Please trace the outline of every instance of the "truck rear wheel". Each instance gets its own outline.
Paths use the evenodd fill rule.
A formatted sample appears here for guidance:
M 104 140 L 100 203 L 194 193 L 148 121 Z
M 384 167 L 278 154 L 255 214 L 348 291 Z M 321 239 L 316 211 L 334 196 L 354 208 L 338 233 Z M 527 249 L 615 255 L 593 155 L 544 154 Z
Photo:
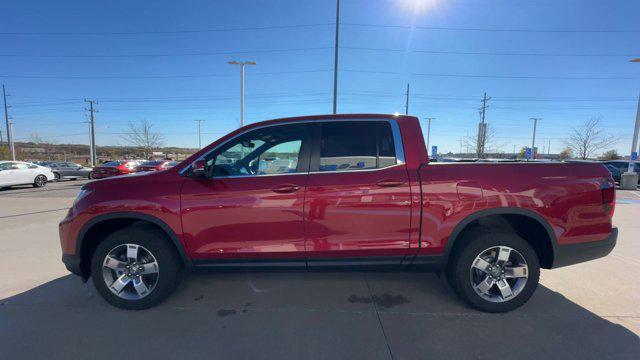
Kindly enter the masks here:
M 97 290 L 106 301 L 115 306 L 123 309 L 134 310 L 150 308 L 167 298 L 177 285 L 179 279 L 180 263 L 174 247 L 166 240 L 166 235 L 153 227 L 142 224 L 125 228 L 108 235 L 97 247 L 93 254 L 91 264 L 91 276 Z
M 540 271 L 539 261 L 536 253 L 530 244 L 516 234 L 501 229 L 487 228 L 476 228 L 465 233 L 460 247 L 456 248 L 447 269 L 447 277 L 451 286 L 465 301 L 478 310 L 495 313 L 511 311 L 526 303 L 533 294 L 538 284 Z

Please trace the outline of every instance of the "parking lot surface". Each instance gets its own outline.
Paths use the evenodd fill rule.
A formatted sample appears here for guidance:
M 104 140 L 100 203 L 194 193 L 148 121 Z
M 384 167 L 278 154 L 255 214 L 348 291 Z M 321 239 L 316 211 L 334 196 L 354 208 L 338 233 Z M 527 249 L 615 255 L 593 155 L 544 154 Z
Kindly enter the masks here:
M 189 274 L 168 301 L 152 309 L 134 312 L 113 308 L 103 301 L 90 283 L 84 284 L 76 277 L 69 274 L 61 263 L 57 227 L 84 181 L 68 181 L 46 185 L 45 189 L 17 188 L 0 192 L 0 359 L 43 358 L 47 359 L 137 357 L 148 359 L 186 358 L 191 359 L 356 359 L 499 358 L 637 359 L 640 353 L 640 211 L 640 192 L 618 191 L 614 224 L 619 227 L 618 245 L 608 257 L 569 267 L 542 272 L 541 285 L 529 303 L 514 312 L 498 315 L 481 313 L 470 309 L 455 296 L 444 280 L 434 274 L 379 272 L 210 272 Z

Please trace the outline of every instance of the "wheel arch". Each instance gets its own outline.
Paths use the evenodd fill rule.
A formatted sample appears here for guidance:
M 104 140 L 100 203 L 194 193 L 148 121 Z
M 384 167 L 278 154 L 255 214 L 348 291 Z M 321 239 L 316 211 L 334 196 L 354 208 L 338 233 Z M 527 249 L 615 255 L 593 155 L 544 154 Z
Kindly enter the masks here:
M 445 258 L 449 259 L 452 253 L 465 231 L 478 226 L 484 226 L 489 225 L 507 229 L 519 235 L 532 245 L 540 260 L 541 267 L 546 268 L 552 268 L 557 246 L 557 239 L 551 226 L 546 219 L 539 214 L 532 210 L 513 207 L 501 207 L 478 211 L 468 216 L 458 223 L 448 238 L 444 252 Z
M 83 225 L 77 237 L 76 246 L 76 254 L 80 254 L 80 270 L 83 278 L 87 280 L 90 275 L 90 269 L 91 255 L 99 243 L 108 235 L 118 230 L 137 224 L 147 224 L 158 229 L 166 235 L 176 250 L 180 258 L 183 265 L 187 268 L 191 268 L 191 261 L 187 255 L 184 248 L 175 232 L 163 220 L 151 215 L 133 212 L 116 212 L 96 216 Z

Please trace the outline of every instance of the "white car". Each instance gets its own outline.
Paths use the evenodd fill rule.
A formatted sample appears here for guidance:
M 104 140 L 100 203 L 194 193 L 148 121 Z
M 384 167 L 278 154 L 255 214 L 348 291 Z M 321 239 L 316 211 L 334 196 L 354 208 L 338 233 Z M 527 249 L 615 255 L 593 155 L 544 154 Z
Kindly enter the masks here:
M 49 168 L 31 163 L 16 161 L 0 161 L 0 188 L 13 186 L 30 184 L 34 187 L 42 187 L 46 185 L 48 181 L 52 181 L 55 177 L 51 169 Z

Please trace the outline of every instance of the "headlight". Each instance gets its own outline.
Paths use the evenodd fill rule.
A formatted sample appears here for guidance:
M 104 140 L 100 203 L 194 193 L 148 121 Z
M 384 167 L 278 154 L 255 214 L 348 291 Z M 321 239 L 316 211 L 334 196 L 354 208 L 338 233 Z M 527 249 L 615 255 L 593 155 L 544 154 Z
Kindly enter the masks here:
M 91 190 L 82 188 L 74 201 L 73 205 L 74 205 L 80 201 L 82 199 L 87 196 L 92 192 Z

